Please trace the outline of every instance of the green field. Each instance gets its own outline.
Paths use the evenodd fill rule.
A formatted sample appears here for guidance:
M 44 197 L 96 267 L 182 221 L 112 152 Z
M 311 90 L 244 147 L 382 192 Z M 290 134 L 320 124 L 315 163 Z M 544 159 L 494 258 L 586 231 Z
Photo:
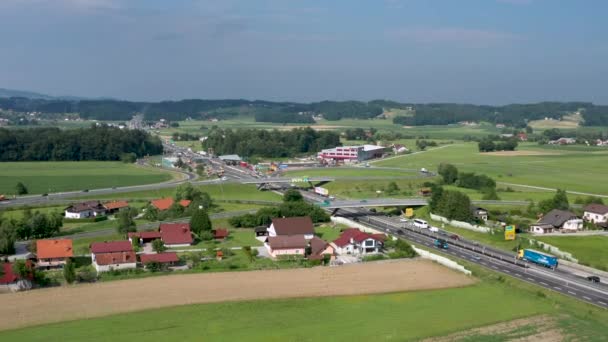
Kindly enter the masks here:
M 330 168 L 319 168 L 303 170 L 288 171 L 284 173 L 285 177 L 301 177 L 305 176 L 312 177 L 415 177 L 419 176 L 418 172 L 416 171 L 411 172 L 399 170 L 393 170 L 379 169 L 360 167 L 334 167 Z
M 373 162 L 375 166 L 399 167 L 408 169 L 425 167 L 430 170 L 436 170 L 440 163 L 452 163 L 462 171 L 474 172 L 491 176 L 499 183 L 511 183 L 552 188 L 562 188 L 568 190 L 608 195 L 608 183 L 592 181 L 605 178 L 605 165 L 608 165 L 608 149 L 600 150 L 593 152 L 578 152 L 565 149 L 557 149 L 550 151 L 531 143 L 521 145 L 520 151 L 531 153 L 537 153 L 535 155 L 500 156 L 479 153 L 475 143 L 458 143 L 447 147 L 381 161 Z
M 608 236 L 549 236 L 547 237 L 538 237 L 536 239 L 547 243 L 557 247 L 561 250 L 572 253 L 574 257 L 578 259 L 581 264 L 608 271 Z
M 184 306 L 48 325 L 0 333 L 0 340 L 36 341 L 60 340 L 65 341 L 107 341 L 107 332 L 112 331 L 112 341 L 152 340 L 161 341 L 186 341 L 206 340 L 222 341 L 349 340 L 384 340 L 389 339 L 408 340 L 437 335 L 442 335 L 469 328 L 537 314 L 552 310 L 551 306 L 536 299 L 531 295 L 516 293 L 504 287 L 481 284 L 464 288 L 379 295 L 238 302 Z M 268 327 L 269 322 L 273 322 L 272 327 Z
M 119 162 L 2 162 L 0 169 L 0 193 L 9 195 L 15 193 L 15 185 L 19 182 L 24 183 L 30 194 L 35 194 L 78 190 L 115 187 L 156 183 L 166 181 L 172 178 L 171 174 L 150 168 L 145 168 Z

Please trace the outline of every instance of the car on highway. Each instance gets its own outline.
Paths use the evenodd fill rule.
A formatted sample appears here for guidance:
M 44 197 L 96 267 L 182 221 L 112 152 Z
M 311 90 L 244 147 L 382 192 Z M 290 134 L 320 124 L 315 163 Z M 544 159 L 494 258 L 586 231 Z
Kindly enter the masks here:
M 406 218 L 403 218 L 403 217 L 398 220 L 401 222 L 408 222 L 410 221 Z
M 452 234 L 451 236 L 450 234 L 450 239 L 456 240 L 460 240 L 460 237 L 456 234 Z
M 45 197 L 49 195 L 46 193 L 44 193 L 40 196 Z
M 86 192 L 85 193 L 90 191 L 88 189 L 84 189 L 83 191 L 82 189 L 82 192 Z
M 361 202 L 359 203 L 365 203 L 369 202 L 365 199 L 363 199 L 359 201 Z
M 594 283 L 600 283 L 600 278 L 597 276 L 589 276 L 588 275 L 587 280 Z
M 429 231 L 436 233 L 439 233 L 439 228 L 432 226 L 430 226 L 429 229 Z
M 429 228 L 429 223 L 424 220 L 418 219 L 414 219 L 413 222 L 414 226 L 418 228 L 426 229 Z

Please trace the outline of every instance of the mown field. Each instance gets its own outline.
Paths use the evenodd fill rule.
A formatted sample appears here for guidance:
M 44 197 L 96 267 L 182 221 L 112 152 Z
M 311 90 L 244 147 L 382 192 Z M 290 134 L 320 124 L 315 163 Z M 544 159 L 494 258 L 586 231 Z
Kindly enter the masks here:
M 608 271 L 608 236 L 548 236 L 546 237 L 538 237 L 537 239 L 557 247 L 564 251 L 572 253 L 574 257 L 578 259 L 579 263 L 603 270 Z
M 136 185 L 155 183 L 166 181 L 172 178 L 171 174 L 157 170 L 137 166 L 120 162 L 90 162 L 2 162 L 0 169 L 0 193 L 10 195 L 15 193 L 15 187 L 18 182 L 22 182 L 27 188 L 30 194 L 36 194 L 78 190 Z
M 373 166 L 400 167 L 410 169 L 424 167 L 431 170 L 437 170 L 438 165 L 443 162 L 453 164 L 463 171 L 474 172 L 491 176 L 499 183 L 510 183 L 551 188 L 562 188 L 568 190 L 608 195 L 608 183 L 595 181 L 606 177 L 605 165 L 608 165 L 608 149 L 598 150 L 590 152 L 579 152 L 562 149 L 556 149 L 550 150 L 531 143 L 523 144 L 518 148 L 519 152 L 510 156 L 479 153 L 476 143 L 457 143 L 450 146 L 425 152 L 374 162 Z

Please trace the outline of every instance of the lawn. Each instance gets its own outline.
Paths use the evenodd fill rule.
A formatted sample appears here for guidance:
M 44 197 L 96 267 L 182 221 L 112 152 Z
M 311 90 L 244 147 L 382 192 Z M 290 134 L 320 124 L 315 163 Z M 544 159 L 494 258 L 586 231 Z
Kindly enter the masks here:
M 113 235 L 108 235 L 95 237 L 91 238 L 85 238 L 73 240 L 73 249 L 75 255 L 81 255 L 90 254 L 90 244 L 94 242 L 101 242 L 108 241 L 123 240 L 125 239 L 123 235 L 115 234 L 111 234 Z
M 143 340 L 184 341 L 207 340 L 235 341 L 336 340 L 409 340 L 441 335 L 474 327 L 552 311 L 552 307 L 549 302 L 537 299 L 533 293 L 517 292 L 503 285 L 481 284 L 472 286 L 442 290 L 373 295 L 238 302 L 183 306 L 33 327 L 0 333 L 1 340 L 39 341 L 57 340 L 68 341 L 106 341 L 108 331 L 112 331 L 112 341 L 131 341 L 135 338 Z M 268 322 L 274 322 L 271 328 L 266 329 Z
M 337 239 L 340 235 L 341 229 L 344 229 L 348 227 L 344 225 L 321 225 L 323 226 L 316 227 L 315 230 L 315 235 L 316 235 L 320 238 L 328 242 L 331 242 Z
M 557 247 L 561 250 L 572 253 L 574 257 L 578 259 L 581 264 L 608 271 L 608 236 L 549 236 L 547 237 L 538 237 L 536 239 L 547 243 Z
M 171 174 L 157 170 L 119 162 L 3 162 L 0 171 L 0 193 L 10 195 L 14 194 L 16 184 L 21 181 L 27 188 L 30 194 L 35 194 L 77 190 L 116 187 L 156 183 L 166 181 L 172 178 Z
M 393 170 L 379 169 L 360 167 L 357 168 L 353 167 L 333 167 L 331 168 L 319 168 L 303 170 L 288 171 L 284 173 L 285 177 L 302 177 L 306 176 L 311 177 L 419 177 L 420 175 L 417 171 Z
M 533 155 L 500 156 L 479 153 L 476 143 L 457 143 L 446 147 L 425 152 L 374 162 L 375 166 L 399 167 L 407 169 L 418 169 L 424 167 L 430 170 L 436 170 L 440 163 L 452 163 L 462 171 L 473 172 L 489 175 L 499 183 L 511 183 L 552 188 L 562 188 L 568 190 L 608 195 L 608 182 L 592 182 L 588 180 L 603 179 L 605 175 L 605 167 L 608 163 L 608 149 L 596 151 L 575 151 L 564 149 L 549 150 L 532 143 L 521 144 L 518 150 Z

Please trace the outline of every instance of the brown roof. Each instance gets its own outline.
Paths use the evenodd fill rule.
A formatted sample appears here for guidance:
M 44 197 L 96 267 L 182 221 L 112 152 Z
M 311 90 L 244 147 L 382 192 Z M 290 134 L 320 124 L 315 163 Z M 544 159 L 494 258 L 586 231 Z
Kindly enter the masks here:
M 276 218 L 272 219 L 272 224 L 274 228 L 277 235 L 299 235 L 314 234 L 314 227 L 311 218 L 307 216 L 302 217 Z
M 64 258 L 68 258 L 73 256 L 72 240 L 68 239 L 59 239 L 55 240 L 36 240 L 36 254 L 38 259 Z
M 133 247 L 131 243 L 127 240 L 123 241 L 119 241 L 101 242 L 95 242 L 91 244 L 91 252 L 95 254 L 102 253 L 128 252 L 133 251 Z
M 571 219 L 576 219 L 577 217 L 575 214 L 569 211 L 561 210 L 557 209 L 553 209 L 542 217 L 538 223 L 541 224 L 549 224 L 557 228 L 561 228 L 564 224 L 566 222 Z
M 165 252 L 165 253 L 151 254 L 140 254 L 140 257 L 141 263 L 145 264 L 149 262 L 153 262 L 166 263 L 175 262 L 179 261 L 179 259 L 176 252 Z
M 136 263 L 136 256 L 135 252 L 132 251 L 128 252 L 119 252 L 107 253 L 99 254 L 95 256 L 95 262 L 99 265 L 123 264 L 126 263 Z
M 303 235 L 293 235 L 291 236 L 281 236 L 269 237 L 268 239 L 270 247 L 274 250 L 277 249 L 287 249 L 302 248 L 306 248 L 307 244 L 306 240 Z
M 156 231 L 143 231 L 141 232 L 130 232 L 128 233 L 128 237 L 136 237 L 144 239 L 158 239 L 162 238 L 160 232 Z
M 106 209 L 101 205 L 102 204 L 98 201 L 86 201 L 88 202 L 77 203 L 70 206 L 66 208 L 67 211 L 76 213 L 77 212 L 81 212 L 91 210 L 98 211 L 102 211 Z
M 325 241 L 315 236 L 310 240 L 311 254 L 312 255 L 318 255 L 322 253 L 326 248 L 329 244 Z
M 129 206 L 128 202 L 126 201 L 115 201 L 111 202 L 108 202 L 103 204 L 103 205 L 107 210 L 111 210 L 125 208 Z
M 171 245 L 178 244 L 191 244 L 193 241 L 189 223 L 161 223 L 159 229 L 161 238 L 165 244 Z
M 214 238 L 217 239 L 223 239 L 229 236 L 229 232 L 227 229 L 219 228 L 214 230 Z
M 603 215 L 604 215 L 608 214 L 608 206 L 601 204 L 590 204 L 586 206 L 585 205 L 584 210 L 585 212 L 589 212 L 598 214 Z
M 159 210 L 166 210 L 170 208 L 173 204 L 175 199 L 171 198 L 164 198 L 162 199 L 153 200 L 152 199 L 151 204 Z M 181 200 L 180 199 L 179 204 L 184 207 L 188 207 L 192 201 L 188 200 Z

